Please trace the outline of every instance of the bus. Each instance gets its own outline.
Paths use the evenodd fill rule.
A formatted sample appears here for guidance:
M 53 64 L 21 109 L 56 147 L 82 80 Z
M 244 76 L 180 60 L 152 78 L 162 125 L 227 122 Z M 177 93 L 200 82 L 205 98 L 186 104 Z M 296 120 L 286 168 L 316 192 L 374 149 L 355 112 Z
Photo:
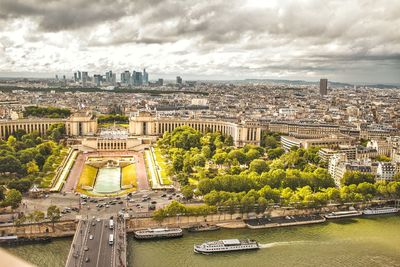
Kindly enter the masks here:
M 109 237 L 109 245 L 113 245 L 114 241 L 114 237 L 113 234 L 110 234 Z
M 109 229 L 113 229 L 114 227 L 114 223 L 112 219 L 109 221 Z

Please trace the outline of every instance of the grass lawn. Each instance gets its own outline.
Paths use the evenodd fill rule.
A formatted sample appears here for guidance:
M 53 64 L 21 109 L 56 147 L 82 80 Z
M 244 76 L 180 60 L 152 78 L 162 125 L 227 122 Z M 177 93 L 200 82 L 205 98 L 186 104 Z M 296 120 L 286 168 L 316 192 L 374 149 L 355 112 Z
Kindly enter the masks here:
M 167 168 L 167 165 L 164 158 L 161 153 L 161 151 L 159 148 L 155 147 L 154 146 L 154 151 L 155 157 L 159 167 L 160 167 L 160 173 L 162 181 L 162 184 L 167 185 L 173 184 L 172 183 L 172 182 L 169 178 L 166 172 Z
M 89 165 L 85 164 L 78 183 L 78 187 L 76 188 L 81 188 L 82 186 L 86 186 L 93 187 L 98 170 L 98 169 Z
M 133 188 L 136 188 L 137 186 L 136 173 L 136 166 L 135 164 L 131 164 L 122 168 L 122 174 L 121 187 L 123 188 L 126 186 L 132 185 Z
M 102 123 L 97 126 L 100 128 L 106 128 L 114 126 L 114 123 Z M 125 128 L 129 128 L 129 124 L 123 123 L 116 123 L 115 126 L 123 127 Z

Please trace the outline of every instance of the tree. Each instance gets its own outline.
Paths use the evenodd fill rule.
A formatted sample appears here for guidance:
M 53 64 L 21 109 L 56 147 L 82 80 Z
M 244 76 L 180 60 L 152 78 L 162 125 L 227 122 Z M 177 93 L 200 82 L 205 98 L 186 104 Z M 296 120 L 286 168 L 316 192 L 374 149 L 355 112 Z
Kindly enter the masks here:
M 157 209 L 159 210 L 154 211 L 153 216 L 152 218 L 157 222 L 161 224 L 163 220 L 167 217 L 164 209 Z
M 13 189 L 15 189 L 22 193 L 28 192 L 28 191 L 32 185 L 32 182 L 28 179 L 18 179 L 20 180 L 15 179 L 13 180 L 11 180 L 8 184 L 8 188 Z
M 232 146 L 234 145 L 233 138 L 231 135 L 229 135 L 225 138 L 224 145 L 227 146 Z
M 190 199 L 192 199 L 194 194 L 193 189 L 194 188 L 190 185 L 185 185 L 187 186 L 182 187 L 181 192 L 184 197 L 189 200 Z
M 261 155 L 261 153 L 256 149 L 253 148 L 249 150 L 246 154 L 246 160 L 247 162 L 251 162 L 253 160 L 258 159 Z
M 175 172 L 179 172 L 182 171 L 184 165 L 183 161 L 184 163 L 184 157 L 182 155 L 178 155 L 174 157 L 173 157 L 172 161 L 172 165 Z
M 11 189 L 6 192 L 5 200 L 4 201 L 5 205 L 10 206 L 14 209 L 18 208 L 22 200 L 22 196 L 21 192 L 20 192 L 15 189 Z
M 215 164 L 220 165 L 224 164 L 225 161 L 228 155 L 226 152 L 219 152 L 221 153 L 217 153 L 212 157 L 212 161 L 213 160 Z
M 34 222 L 38 223 L 38 228 L 40 233 L 40 225 L 42 221 L 43 221 L 45 217 L 45 213 L 44 212 L 39 210 L 34 210 L 32 214 L 33 214 L 33 218 Z
M 373 175 L 369 173 L 362 173 L 358 171 L 346 171 L 341 180 L 341 184 L 344 185 L 349 185 L 353 184 L 357 185 L 364 182 L 370 183 L 374 183 L 375 181 L 375 179 Z
M 250 163 L 249 170 L 252 171 L 257 172 L 259 174 L 264 173 L 262 172 L 268 171 L 268 166 L 264 160 L 259 159 L 255 159 Z
M 28 174 L 31 174 L 39 172 L 39 168 L 38 165 L 37 165 L 35 160 L 33 160 L 29 162 L 26 165 L 26 169 Z
M 244 154 L 240 149 L 234 149 L 228 153 L 228 158 L 232 160 L 236 160 L 235 159 L 241 164 L 245 164 L 247 159 L 246 156 L 245 152 Z
M 0 173 L 8 172 L 13 173 L 20 173 L 24 171 L 24 170 L 21 165 L 21 163 L 15 156 L 11 155 L 6 155 L 8 156 L 0 157 Z
M 206 163 L 206 159 L 204 155 L 200 154 L 195 154 L 197 155 L 194 155 L 191 161 L 194 166 L 197 166 L 204 167 Z
M 285 152 L 283 148 L 277 147 L 279 148 L 269 149 L 267 152 L 268 158 L 272 160 L 275 159 L 276 159 L 283 155 Z
M 59 221 L 61 217 L 61 213 L 59 208 L 57 206 L 53 205 L 52 205 L 48 207 L 47 211 L 47 215 L 48 219 L 52 222 L 53 228 L 54 231 L 54 226 L 55 222 Z
M 210 159 L 211 157 L 212 152 L 210 147 L 208 146 L 203 146 L 201 150 L 202 155 L 207 159 Z

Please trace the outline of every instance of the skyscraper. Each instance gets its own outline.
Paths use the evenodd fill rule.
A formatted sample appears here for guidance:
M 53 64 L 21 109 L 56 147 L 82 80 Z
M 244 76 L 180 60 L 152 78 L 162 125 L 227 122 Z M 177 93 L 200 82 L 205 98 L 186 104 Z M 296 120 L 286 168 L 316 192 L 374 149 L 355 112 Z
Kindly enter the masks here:
M 176 79 L 176 84 L 177 84 L 181 85 L 182 83 L 182 78 L 179 76 L 177 76 Z
M 142 72 L 133 71 L 132 77 L 132 81 L 133 85 L 137 85 L 136 86 L 144 84 L 143 83 L 143 77 Z
M 126 84 L 130 84 L 131 76 L 130 72 L 128 71 L 124 71 L 126 72 L 121 73 L 121 83 Z
M 112 80 L 113 74 L 111 70 L 107 72 L 106 73 L 106 82 L 108 83 L 112 83 Z
M 82 85 L 85 86 L 86 86 L 86 84 L 89 78 L 88 76 L 88 72 L 83 72 L 81 73 L 82 77 Z
M 148 84 L 148 80 L 149 82 L 148 77 L 148 72 L 147 74 L 146 69 L 143 69 L 143 84 Z
M 328 83 L 328 79 L 320 79 L 320 95 L 327 95 L 327 89 Z

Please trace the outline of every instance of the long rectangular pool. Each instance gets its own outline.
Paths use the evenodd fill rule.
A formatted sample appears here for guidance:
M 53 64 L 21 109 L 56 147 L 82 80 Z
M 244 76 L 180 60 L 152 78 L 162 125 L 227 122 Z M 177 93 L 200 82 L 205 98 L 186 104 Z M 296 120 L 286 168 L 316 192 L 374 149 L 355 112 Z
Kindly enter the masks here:
M 93 192 L 96 193 L 109 193 L 116 192 L 120 190 L 121 172 L 121 168 L 119 167 L 104 167 L 99 169 L 94 187 Z

